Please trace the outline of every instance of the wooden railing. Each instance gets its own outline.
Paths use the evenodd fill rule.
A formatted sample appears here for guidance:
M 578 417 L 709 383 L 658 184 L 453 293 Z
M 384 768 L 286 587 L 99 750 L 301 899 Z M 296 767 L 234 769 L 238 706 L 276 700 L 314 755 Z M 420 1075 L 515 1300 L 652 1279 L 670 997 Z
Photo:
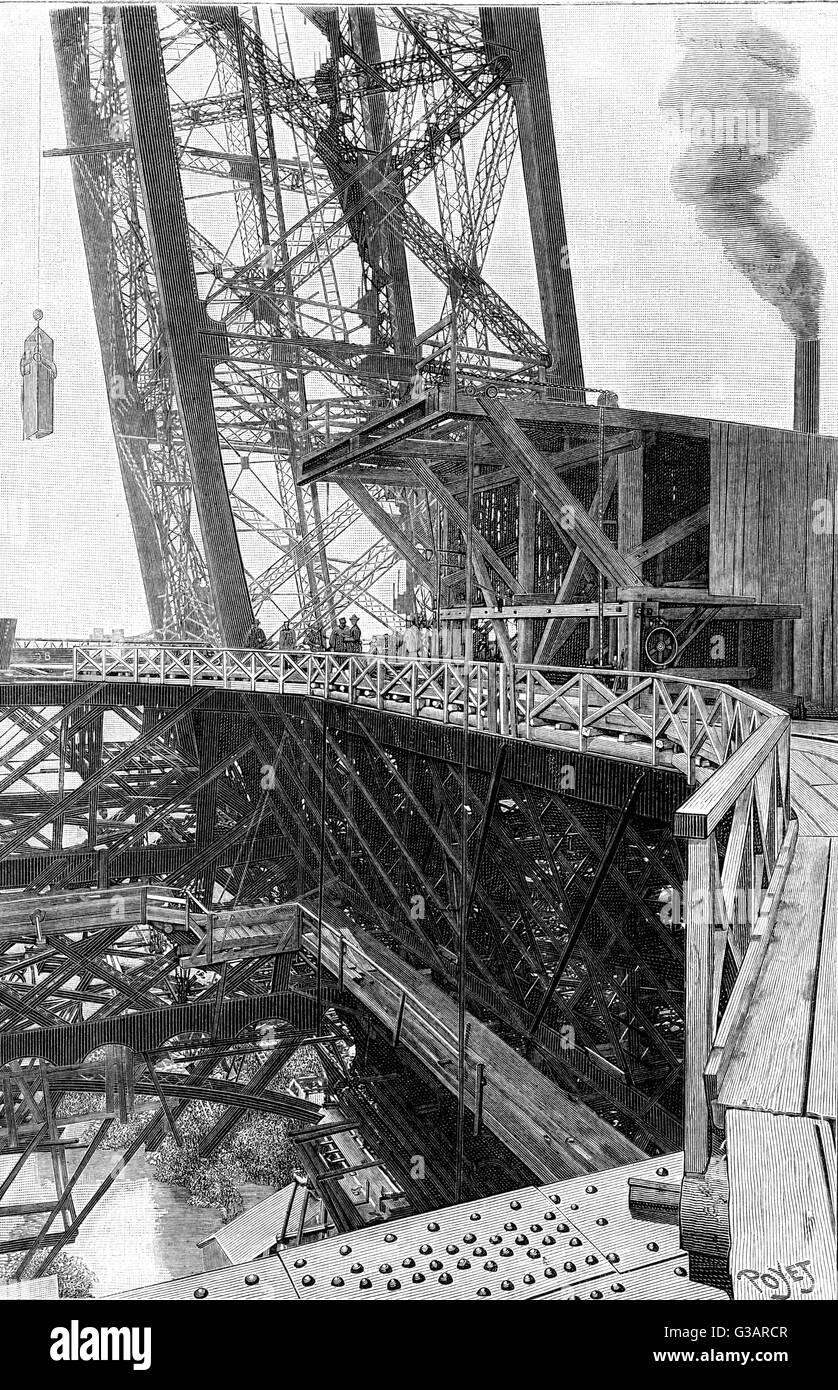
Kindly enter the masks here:
M 526 665 L 509 668 L 499 663 L 430 658 L 406 658 L 334 653 L 139 646 L 118 648 L 102 644 L 76 646 L 73 651 L 73 677 L 79 679 L 222 686 L 232 690 L 262 691 L 349 703 L 446 724 L 467 725 L 480 732 L 531 741 L 558 742 L 582 751 L 608 751 L 599 739 L 630 745 L 619 751 L 625 757 L 656 765 L 678 767 L 692 786 L 729 763 L 731 755 L 778 717 L 773 707 L 752 695 L 729 686 L 683 679 L 672 673 L 615 672 Z
M 731 1009 L 738 1013 L 754 991 L 796 842 L 797 821 L 792 818 L 790 798 L 790 722 L 788 716 L 776 710 L 676 812 L 673 829 L 687 841 L 686 876 L 683 895 L 686 957 L 685 987 L 686 995 L 684 1174 L 681 1197 L 681 1241 L 691 1256 L 725 1261 L 730 1250 L 726 1164 L 721 1154 L 723 1134 L 713 1119 L 714 1069 L 727 1049 Z

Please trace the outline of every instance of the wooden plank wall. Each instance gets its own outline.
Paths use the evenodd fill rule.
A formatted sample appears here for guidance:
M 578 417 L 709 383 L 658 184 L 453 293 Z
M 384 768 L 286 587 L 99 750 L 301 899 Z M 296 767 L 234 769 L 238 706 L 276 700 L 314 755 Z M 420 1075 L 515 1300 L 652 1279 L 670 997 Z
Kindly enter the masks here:
M 804 617 L 794 624 L 794 688 L 813 709 L 838 709 L 838 617 L 835 610 L 838 591 L 838 547 L 835 538 L 838 485 L 838 439 L 741 424 L 710 422 L 711 495 L 710 500 L 710 589 L 713 593 L 751 596 L 764 603 L 801 603 Z

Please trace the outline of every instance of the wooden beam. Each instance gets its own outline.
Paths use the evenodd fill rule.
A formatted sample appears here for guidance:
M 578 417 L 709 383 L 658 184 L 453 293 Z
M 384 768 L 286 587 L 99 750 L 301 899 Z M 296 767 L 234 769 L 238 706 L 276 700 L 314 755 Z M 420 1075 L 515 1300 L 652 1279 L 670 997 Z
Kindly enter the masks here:
M 679 520 L 637 547 L 634 552 L 635 560 L 641 564 L 670 548 L 693 533 L 709 525 L 709 503 L 690 515 Z
M 596 617 L 599 611 L 598 604 L 585 602 L 575 603 L 562 603 L 554 602 L 531 604 L 504 604 L 502 615 L 506 619 L 568 618 Z M 603 610 L 606 617 L 627 617 L 629 605 L 624 603 L 606 602 Z M 459 605 L 441 610 L 441 618 L 451 620 L 464 620 L 467 613 L 465 606 Z M 473 608 L 471 612 L 474 620 L 483 620 L 497 616 L 497 609 Z M 518 660 L 525 661 L 522 655 Z
M 543 1181 L 637 1160 L 641 1152 L 585 1106 L 570 1099 L 476 1018 L 468 1015 L 467 1104 L 473 1110 L 477 1060 L 484 1063 L 483 1122 Z M 456 1048 L 457 1026 L 455 1001 L 353 924 L 347 915 L 330 906 L 323 927 L 323 959 L 328 972 L 337 976 L 341 936 L 355 969 L 344 972 L 345 987 L 382 1023 L 391 1037 L 404 995 L 401 1041 L 452 1093 L 457 1085 Z M 316 949 L 316 930 L 313 923 L 303 931 L 308 949 Z
M 639 575 L 598 527 L 586 509 L 560 479 L 553 475 L 505 405 L 497 401 L 481 398 L 480 405 L 486 417 L 485 429 L 503 457 L 518 460 L 526 472 L 529 484 L 553 520 L 558 512 L 560 529 L 572 531 L 574 541 L 594 566 L 615 586 L 626 586 L 638 583 Z M 567 518 L 563 527 L 561 518 Z
M 476 573 L 487 600 L 493 597 L 494 592 L 486 577 L 481 579 L 479 566 L 481 560 L 501 578 L 514 595 L 523 592 L 523 587 L 516 578 L 498 558 L 495 552 L 476 527 L 471 523 L 465 510 L 427 465 L 417 462 L 417 474 L 425 487 L 447 510 L 448 514 L 464 535 L 471 529 Z
M 376 499 L 372 498 L 361 483 L 341 478 L 340 485 L 346 494 L 381 533 L 429 588 L 435 591 L 436 583 L 436 568 L 412 543 L 402 530 L 398 523 L 381 505 Z

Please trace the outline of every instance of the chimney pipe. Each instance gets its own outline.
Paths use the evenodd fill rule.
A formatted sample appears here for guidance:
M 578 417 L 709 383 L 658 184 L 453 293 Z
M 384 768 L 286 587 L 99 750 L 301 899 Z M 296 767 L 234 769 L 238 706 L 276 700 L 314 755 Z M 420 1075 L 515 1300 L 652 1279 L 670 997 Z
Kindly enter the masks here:
M 793 429 L 798 432 L 817 433 L 819 426 L 820 339 L 796 339 L 795 344 L 794 371 L 794 408 Z

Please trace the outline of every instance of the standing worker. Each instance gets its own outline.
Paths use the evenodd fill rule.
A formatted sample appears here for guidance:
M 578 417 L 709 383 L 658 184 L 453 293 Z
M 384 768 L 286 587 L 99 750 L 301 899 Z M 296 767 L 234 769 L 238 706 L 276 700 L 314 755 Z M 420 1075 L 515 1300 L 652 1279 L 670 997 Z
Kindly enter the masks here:
M 347 649 L 347 642 L 348 638 L 347 625 L 347 621 L 345 617 L 341 617 L 338 622 L 338 626 L 333 629 L 330 650 L 335 653 L 344 653 Z
M 279 631 L 277 639 L 277 648 L 281 651 L 291 651 L 295 649 L 296 645 L 296 638 L 294 630 L 289 620 L 286 618 Z
M 347 638 L 346 650 L 353 653 L 360 653 L 362 650 L 362 634 L 359 622 L 359 618 L 357 614 L 353 614 L 350 618 L 350 625 Z
M 245 639 L 245 645 L 250 649 L 255 649 L 260 650 L 266 648 L 267 644 L 267 637 L 258 619 L 254 619 Z

